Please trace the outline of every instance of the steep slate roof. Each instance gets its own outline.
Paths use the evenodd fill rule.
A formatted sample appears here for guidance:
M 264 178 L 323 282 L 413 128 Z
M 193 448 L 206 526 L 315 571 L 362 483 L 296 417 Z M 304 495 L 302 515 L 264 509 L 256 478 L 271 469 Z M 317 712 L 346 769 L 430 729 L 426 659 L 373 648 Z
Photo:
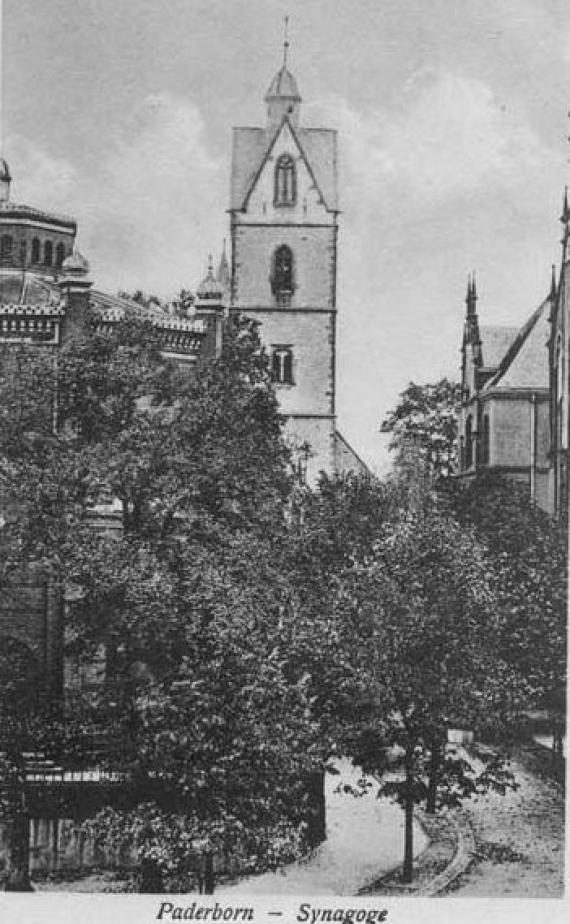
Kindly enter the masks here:
M 498 389 L 524 388 L 531 389 L 547 389 L 549 382 L 549 361 L 546 343 L 549 335 L 549 311 L 550 303 L 547 298 L 535 311 L 519 331 L 500 363 L 496 373 L 484 386 L 483 393 Z
M 242 210 L 245 206 L 248 195 L 256 178 L 262 169 L 263 163 L 282 126 L 275 132 L 260 128 L 239 127 L 233 129 L 233 147 L 230 201 L 230 210 Z M 290 126 L 292 133 L 296 139 L 314 176 L 327 208 L 331 211 L 338 211 L 337 192 L 337 174 L 336 131 L 328 129 L 314 128 L 294 128 Z
M 514 340 L 518 331 L 518 327 L 494 326 L 484 326 L 480 328 L 480 336 L 482 345 L 483 365 L 486 368 L 493 368 L 497 367 Z

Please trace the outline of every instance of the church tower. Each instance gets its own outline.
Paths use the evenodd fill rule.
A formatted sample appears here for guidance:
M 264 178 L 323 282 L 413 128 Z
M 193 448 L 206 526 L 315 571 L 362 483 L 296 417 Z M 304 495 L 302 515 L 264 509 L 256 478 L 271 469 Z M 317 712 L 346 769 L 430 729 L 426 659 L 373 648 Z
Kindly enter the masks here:
M 287 66 L 287 42 L 285 42 L 283 65 L 274 78 L 265 97 L 267 111 L 265 127 L 234 127 L 230 202 L 232 259 L 231 282 L 231 306 L 259 321 L 262 339 L 269 353 L 281 411 L 286 418 L 286 434 L 298 464 L 305 470 L 308 482 L 313 483 L 322 469 L 332 475 L 337 469 L 335 391 L 336 289 L 338 213 L 337 192 L 337 141 L 335 130 L 303 127 L 301 117 L 301 97 L 295 79 Z

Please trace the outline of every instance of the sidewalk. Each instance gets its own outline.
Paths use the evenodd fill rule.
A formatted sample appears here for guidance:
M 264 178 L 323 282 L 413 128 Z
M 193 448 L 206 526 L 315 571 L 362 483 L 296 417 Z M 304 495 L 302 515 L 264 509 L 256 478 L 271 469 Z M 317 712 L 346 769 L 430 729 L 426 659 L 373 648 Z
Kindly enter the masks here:
M 356 781 L 361 775 L 347 760 L 339 763 L 340 776 L 326 775 L 327 840 L 303 861 L 291 865 L 279 871 L 248 878 L 216 890 L 217 895 L 231 895 L 237 892 L 255 895 L 301 894 L 324 895 L 354 895 L 387 872 L 402 863 L 404 844 L 404 821 L 402 809 L 388 800 L 375 798 L 376 786 L 364 796 L 358 797 L 333 792 L 340 783 Z M 419 854 L 427 845 L 428 841 L 422 829 L 417 824 L 414 831 L 415 853 Z
M 562 897 L 564 889 L 564 795 L 562 787 L 552 780 L 533 772 L 522 759 L 513 759 L 510 765 L 520 786 L 516 791 L 508 791 L 505 796 L 493 793 L 463 804 L 462 815 L 472 827 L 475 837 L 475 855 L 473 863 L 451 888 L 453 895 L 461 898 L 470 896 L 493 897 Z

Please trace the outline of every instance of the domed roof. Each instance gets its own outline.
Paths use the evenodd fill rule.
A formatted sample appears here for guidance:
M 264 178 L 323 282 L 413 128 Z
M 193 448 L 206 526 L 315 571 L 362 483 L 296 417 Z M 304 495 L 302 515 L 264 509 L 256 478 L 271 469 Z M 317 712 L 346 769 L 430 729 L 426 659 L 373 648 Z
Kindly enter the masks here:
M 7 162 L 4 158 L 0 158 L 0 181 L 6 182 L 10 182 L 12 178 L 10 172 L 9 167 Z
M 74 250 L 63 262 L 62 267 L 62 271 L 64 274 L 77 275 L 87 275 L 90 269 L 88 261 L 86 259 L 78 250 Z
M 294 77 L 284 64 L 275 76 L 269 88 L 265 97 L 265 101 L 278 98 L 284 98 L 301 102 L 301 97 Z
M 48 278 L 39 276 L 32 272 L 10 269 L 1 269 L 0 274 L 0 305 L 7 305 L 46 306 L 57 304 L 60 298 L 59 290 L 56 284 Z
M 221 283 L 214 277 L 213 270 L 213 261 L 211 256 L 209 256 L 208 271 L 206 276 L 198 288 L 197 293 L 198 299 L 203 300 L 221 300 L 223 296 L 223 291 Z

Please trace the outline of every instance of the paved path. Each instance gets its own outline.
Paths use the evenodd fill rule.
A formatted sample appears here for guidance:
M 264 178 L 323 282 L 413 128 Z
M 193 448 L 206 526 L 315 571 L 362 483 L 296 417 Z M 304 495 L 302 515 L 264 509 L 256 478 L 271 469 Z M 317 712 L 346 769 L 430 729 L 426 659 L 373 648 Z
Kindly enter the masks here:
M 345 761 L 339 764 L 340 776 L 326 775 L 327 840 L 306 860 L 286 867 L 280 871 L 247 878 L 232 885 L 216 889 L 216 895 L 229 895 L 237 892 L 261 895 L 293 894 L 332 895 L 355 895 L 359 890 L 402 862 L 404 839 L 403 813 L 401 809 L 386 799 L 376 799 L 374 789 L 364 796 L 356 798 L 348 794 L 334 793 L 340 782 L 355 781 L 361 774 Z M 427 845 L 427 838 L 418 825 L 415 830 L 415 852 L 419 854 Z
M 564 799 L 562 788 L 550 779 L 544 779 L 530 772 L 517 760 L 512 760 L 511 767 L 520 786 L 517 791 L 509 791 L 505 796 L 490 794 L 464 804 L 463 813 L 473 827 L 476 845 L 476 861 L 460 879 L 452 892 L 459 897 L 477 896 L 534 897 L 560 897 L 563 893 L 564 867 Z

